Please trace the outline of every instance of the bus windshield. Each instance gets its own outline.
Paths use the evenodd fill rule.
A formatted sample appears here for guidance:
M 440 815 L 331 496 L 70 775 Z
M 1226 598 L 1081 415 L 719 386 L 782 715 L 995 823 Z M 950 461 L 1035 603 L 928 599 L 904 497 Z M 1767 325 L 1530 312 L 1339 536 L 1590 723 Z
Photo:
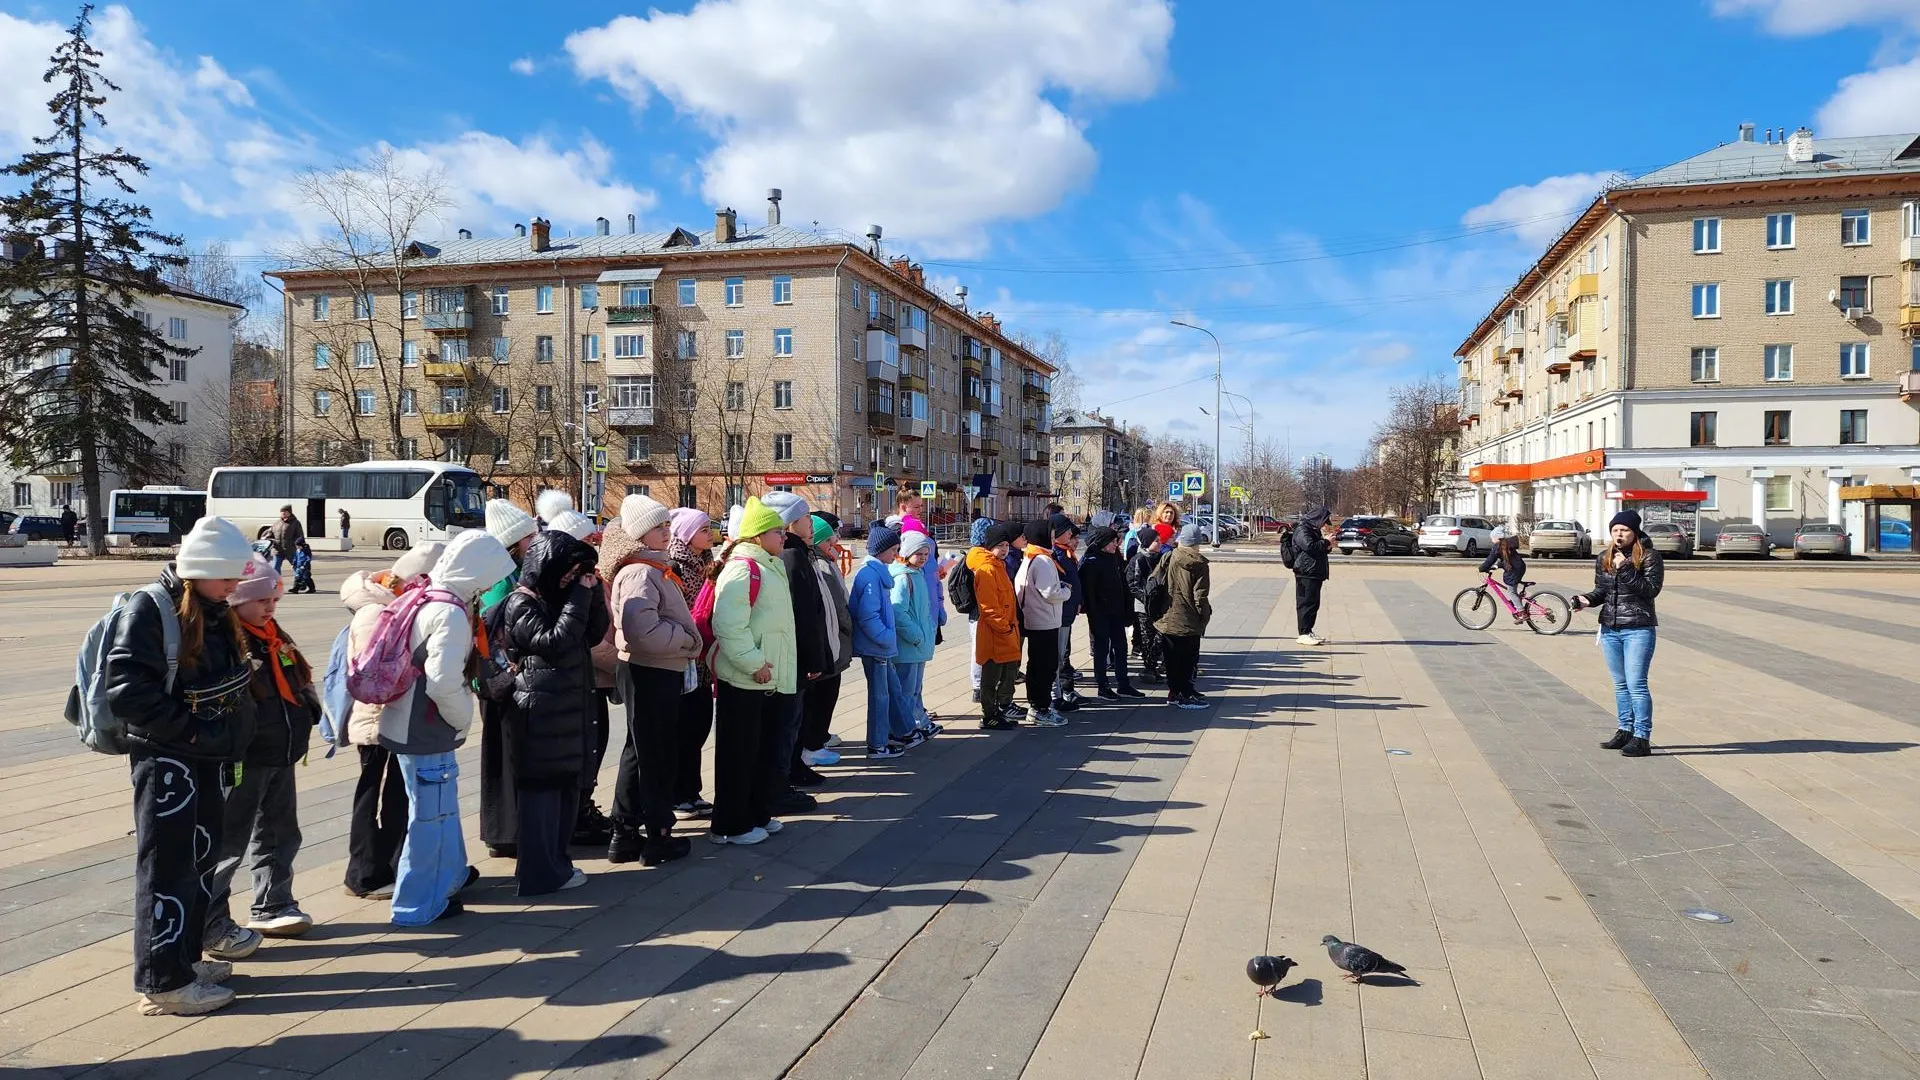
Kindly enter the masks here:
M 470 472 L 450 474 L 443 479 L 443 486 L 446 492 L 446 522 L 440 523 L 442 527 L 472 528 L 477 529 L 485 527 L 485 497 L 482 480 L 478 475 Z

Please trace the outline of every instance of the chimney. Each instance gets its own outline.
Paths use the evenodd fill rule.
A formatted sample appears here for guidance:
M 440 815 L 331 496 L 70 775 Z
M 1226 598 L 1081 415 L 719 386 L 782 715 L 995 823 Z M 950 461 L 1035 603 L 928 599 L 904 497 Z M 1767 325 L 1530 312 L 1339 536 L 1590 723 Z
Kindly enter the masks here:
M 1815 157 L 1813 135 L 1810 129 L 1803 126 L 1794 131 L 1787 141 L 1787 155 L 1790 161 L 1797 163 L 1812 163 Z
M 610 235 L 610 220 L 603 216 L 595 218 L 596 228 L 596 235 L 605 236 Z
M 470 230 L 465 228 L 458 229 L 458 238 L 462 240 L 472 240 L 472 234 Z
M 781 188 L 769 188 L 767 195 L 768 201 L 767 224 L 771 226 L 777 226 L 781 224 L 781 217 L 780 204 L 782 197 Z
M 900 277 L 910 277 L 912 265 L 910 259 L 903 257 L 895 257 L 890 262 L 891 269 Z
M 629 213 L 627 217 L 628 233 L 633 235 L 636 231 L 637 225 L 635 214 Z
M 881 243 L 883 234 L 882 227 L 877 224 L 870 224 L 866 235 L 869 242 L 869 253 L 876 258 L 880 258 L 882 250 Z
M 530 245 L 531 250 L 535 252 L 544 252 L 550 249 L 550 221 L 536 216 L 531 222 Z
M 1749 122 L 1739 124 L 1739 142 L 1751 143 L 1755 141 L 1756 124 Z
M 715 211 L 715 242 L 720 243 L 731 243 L 737 239 L 737 216 L 733 208 L 722 208 Z
M 513 227 L 516 237 L 524 238 L 527 234 L 527 230 L 525 224 L 520 223 L 516 223 Z
M 915 285 L 924 287 L 925 285 L 923 268 L 917 264 L 910 267 L 909 276 Z

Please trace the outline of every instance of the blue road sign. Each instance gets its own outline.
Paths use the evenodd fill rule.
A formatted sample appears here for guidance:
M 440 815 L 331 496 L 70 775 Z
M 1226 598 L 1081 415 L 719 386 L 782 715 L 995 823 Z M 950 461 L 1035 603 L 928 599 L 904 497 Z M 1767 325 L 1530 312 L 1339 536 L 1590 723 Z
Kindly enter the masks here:
M 1184 485 L 1182 481 L 1169 481 L 1167 487 L 1167 494 L 1169 499 L 1177 500 L 1183 497 L 1185 493 Z

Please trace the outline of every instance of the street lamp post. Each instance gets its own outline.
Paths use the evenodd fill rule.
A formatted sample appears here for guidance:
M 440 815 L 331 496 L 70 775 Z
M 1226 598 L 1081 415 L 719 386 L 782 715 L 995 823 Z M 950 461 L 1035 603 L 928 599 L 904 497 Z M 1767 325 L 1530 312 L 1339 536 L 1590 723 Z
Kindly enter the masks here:
M 1223 392 L 1222 353 L 1219 339 L 1211 330 L 1175 318 L 1171 324 L 1203 332 L 1213 341 L 1216 351 L 1216 368 L 1214 376 L 1216 391 L 1216 405 L 1213 411 L 1215 422 L 1215 450 L 1213 468 L 1212 496 L 1211 544 L 1216 550 L 1219 546 L 1220 510 L 1219 504 L 1221 475 L 1221 401 Z

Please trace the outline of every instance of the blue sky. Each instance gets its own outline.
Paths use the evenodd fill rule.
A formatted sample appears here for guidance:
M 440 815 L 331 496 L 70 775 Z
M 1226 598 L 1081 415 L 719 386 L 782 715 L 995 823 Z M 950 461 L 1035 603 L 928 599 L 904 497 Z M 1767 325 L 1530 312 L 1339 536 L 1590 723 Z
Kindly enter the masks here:
M 314 225 L 290 190 L 299 170 L 350 160 L 381 144 L 448 172 L 454 201 L 445 225 L 494 234 L 539 212 L 564 229 L 635 212 L 645 226 L 705 225 L 721 201 L 758 221 L 766 186 L 784 188 L 786 220 L 860 233 L 873 221 L 944 286 L 960 285 L 1017 329 L 1065 336 L 1088 403 L 1168 434 L 1209 434 L 1211 344 L 1166 322 L 1177 314 L 1212 327 L 1226 344 L 1227 388 L 1253 398 L 1259 434 L 1350 463 L 1362 453 L 1388 385 L 1429 373 L 1452 376 L 1451 348 L 1610 172 L 1640 173 L 1728 140 L 1741 120 L 1831 134 L 1920 130 L 1920 0 L 1636 0 L 1599 13 L 1567 4 L 1389 2 L 1360 5 L 1142 0 L 675 0 L 653 9 L 601 2 L 498 10 L 470 3 L 265 5 L 172 0 L 103 8 L 98 39 L 127 94 L 110 108 L 119 136 L 155 165 L 142 192 L 163 225 L 198 241 L 224 238 L 258 270 L 278 243 Z M 14 155 L 42 121 L 44 54 L 71 8 L 0 0 L 0 154 Z

